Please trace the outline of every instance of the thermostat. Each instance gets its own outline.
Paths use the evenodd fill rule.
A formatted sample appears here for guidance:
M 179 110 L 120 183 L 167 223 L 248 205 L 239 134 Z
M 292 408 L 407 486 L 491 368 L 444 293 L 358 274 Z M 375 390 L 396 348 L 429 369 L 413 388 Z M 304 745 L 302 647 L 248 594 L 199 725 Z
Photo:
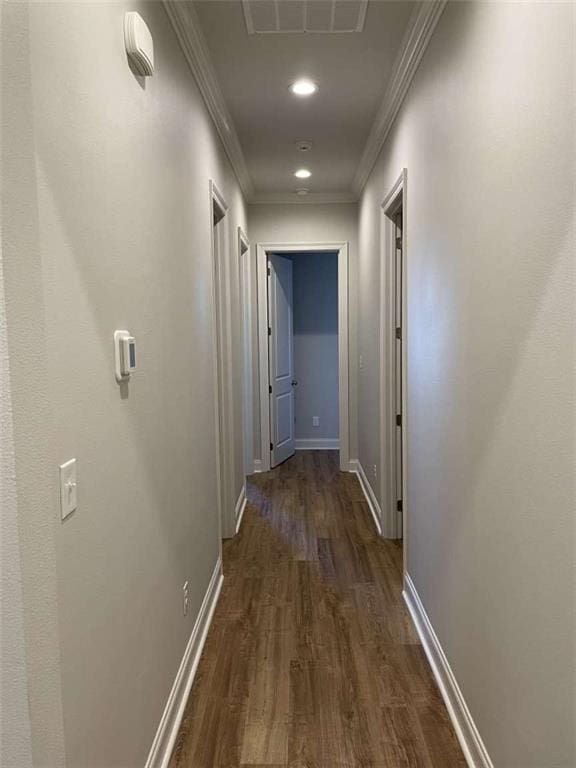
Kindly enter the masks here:
M 118 330 L 114 332 L 115 354 L 115 371 L 117 382 L 128 380 L 132 372 L 136 370 L 136 341 L 129 331 L 123 330 Z

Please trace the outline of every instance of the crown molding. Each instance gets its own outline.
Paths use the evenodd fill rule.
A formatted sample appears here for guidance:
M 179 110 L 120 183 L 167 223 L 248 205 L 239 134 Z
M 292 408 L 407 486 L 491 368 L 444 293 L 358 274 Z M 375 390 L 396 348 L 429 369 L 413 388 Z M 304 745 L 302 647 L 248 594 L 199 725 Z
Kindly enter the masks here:
M 312 192 L 304 196 L 299 196 L 293 192 L 273 192 L 275 193 L 256 194 L 248 199 L 248 204 L 252 205 L 277 204 L 294 204 L 298 205 L 313 204 L 353 204 L 358 202 L 358 198 L 350 192 L 328 192 L 324 193 L 320 192 L 316 193 Z
M 425 0 L 417 5 L 412 13 L 406 34 L 394 67 L 390 82 L 370 133 L 354 178 L 352 188 L 355 195 L 360 196 L 396 117 L 429 43 L 435 28 L 445 7 L 447 0 Z
M 207 107 L 244 194 L 250 204 L 301 204 L 352 203 L 357 202 L 397 115 L 446 4 L 448 0 L 423 0 L 417 4 L 412 15 L 387 89 L 371 130 L 354 178 L 351 191 L 342 193 L 311 193 L 304 198 L 299 198 L 293 193 L 256 194 L 236 131 L 221 90 L 218 81 L 193 3 L 179 0 L 163 0 L 164 6 L 185 57 Z
M 164 7 L 176 34 L 178 41 L 210 114 L 239 183 L 246 197 L 253 195 L 254 188 L 231 116 L 226 106 L 209 53 L 196 11 L 192 3 L 175 0 L 164 0 Z

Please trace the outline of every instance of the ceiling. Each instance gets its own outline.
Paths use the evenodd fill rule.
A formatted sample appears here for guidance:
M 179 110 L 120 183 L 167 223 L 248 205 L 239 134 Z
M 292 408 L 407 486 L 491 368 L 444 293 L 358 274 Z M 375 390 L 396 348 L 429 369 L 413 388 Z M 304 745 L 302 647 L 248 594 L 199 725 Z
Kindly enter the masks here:
M 314 33 L 295 32 L 249 33 L 242 0 L 198 0 L 194 6 L 209 58 L 241 148 L 257 199 L 291 196 L 301 187 L 309 188 L 311 197 L 353 199 L 353 182 L 368 138 L 394 71 L 394 66 L 402 48 L 416 3 L 408 1 L 368 0 L 362 31 Z M 319 85 L 318 93 L 306 98 L 298 98 L 289 91 L 289 84 L 301 77 L 310 78 Z M 302 6 L 301 0 L 259 0 L 260 18 L 266 18 L 265 6 Z M 294 171 L 300 167 L 309 168 L 313 176 L 305 181 L 294 178 Z M 313 149 L 304 155 L 294 146 L 298 140 L 312 141 Z M 332 7 L 331 0 L 316 0 L 315 6 Z M 294 24 L 295 16 L 283 11 L 282 16 Z M 361 9 L 362 2 L 348 4 Z

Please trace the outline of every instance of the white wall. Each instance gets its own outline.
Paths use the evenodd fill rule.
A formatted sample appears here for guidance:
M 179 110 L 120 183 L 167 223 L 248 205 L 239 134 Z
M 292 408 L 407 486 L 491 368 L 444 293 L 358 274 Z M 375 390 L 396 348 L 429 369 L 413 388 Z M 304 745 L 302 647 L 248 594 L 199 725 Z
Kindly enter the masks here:
M 449 3 L 362 197 L 360 209 L 359 286 L 359 350 L 367 361 L 359 376 L 359 456 L 364 466 L 380 465 L 378 422 L 380 204 L 405 166 L 408 172 L 407 225 L 408 529 L 408 567 L 496 768 L 547 768 L 576 766 L 574 641 L 575 382 L 574 305 L 575 35 L 574 3 Z
M 46 335 L 43 318 L 44 302 L 38 240 L 39 236 L 34 129 L 34 106 L 31 88 L 31 61 L 28 28 L 28 9 L 26 4 L 1 3 L 0 8 L 2 84 L 1 123 L 2 163 L 0 182 L 2 191 L 1 228 L 9 367 L 9 388 L 11 399 L 15 472 L 10 470 L 11 483 L 16 478 L 15 497 L 20 564 L 25 658 L 22 669 L 27 671 L 28 705 L 32 731 L 31 744 L 34 765 L 64 766 L 64 745 L 57 593 L 56 548 L 53 526 L 55 513 L 48 490 L 52 468 L 46 461 L 49 415 L 45 406 L 48 398 L 46 359 Z
M 249 230 L 254 260 L 256 243 L 293 244 L 331 242 L 349 242 L 349 358 L 350 458 L 355 459 L 357 455 L 357 348 L 356 344 L 357 330 L 356 324 L 357 310 L 356 300 L 357 292 L 357 275 L 358 209 L 356 204 L 267 204 L 249 205 L 248 210 Z M 255 375 L 254 386 L 255 420 L 255 457 L 260 457 L 259 390 L 259 378 Z M 255 357 L 253 370 L 258 371 L 257 351 L 258 346 L 255 342 L 253 346 Z
M 31 735 L 28 708 L 28 690 L 22 596 L 20 550 L 17 513 L 13 426 L 9 368 L 2 254 L 0 249 L 0 766 L 26 768 L 32 765 Z
M 339 440 L 338 325 L 338 252 L 313 252 L 293 254 L 293 308 L 295 377 L 299 383 L 295 391 L 295 440 Z M 319 427 L 313 427 L 313 416 L 319 417 Z
M 2 94 L 3 226 L 7 309 L 30 705 L 35 764 L 58 766 L 66 761 L 69 766 L 142 766 L 145 760 L 219 553 L 215 455 L 214 374 L 212 334 L 209 179 L 213 177 L 229 203 L 228 227 L 235 261 L 236 226 L 246 226 L 243 199 L 160 2 L 2 4 L 2 49 L 10 88 Z M 122 27 L 125 10 L 139 10 L 154 36 L 157 73 L 144 83 L 130 71 L 123 48 Z M 138 369 L 128 386 L 120 388 L 114 380 L 112 337 L 115 328 L 130 328 L 138 342 Z M 77 457 L 79 509 L 61 525 L 59 518 L 58 464 Z M 190 584 L 190 611 L 182 616 L 182 584 Z M 241 470 L 241 431 L 237 429 L 234 463 Z M 234 402 L 241 408 L 241 393 L 234 391 Z

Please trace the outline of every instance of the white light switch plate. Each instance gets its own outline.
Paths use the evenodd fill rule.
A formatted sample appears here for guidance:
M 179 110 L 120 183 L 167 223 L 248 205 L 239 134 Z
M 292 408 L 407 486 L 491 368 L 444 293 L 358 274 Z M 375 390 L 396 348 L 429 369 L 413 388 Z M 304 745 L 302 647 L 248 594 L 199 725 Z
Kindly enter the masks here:
M 72 459 L 60 466 L 60 491 L 61 519 L 63 520 L 76 510 L 77 506 L 77 488 L 76 465 L 76 459 Z

